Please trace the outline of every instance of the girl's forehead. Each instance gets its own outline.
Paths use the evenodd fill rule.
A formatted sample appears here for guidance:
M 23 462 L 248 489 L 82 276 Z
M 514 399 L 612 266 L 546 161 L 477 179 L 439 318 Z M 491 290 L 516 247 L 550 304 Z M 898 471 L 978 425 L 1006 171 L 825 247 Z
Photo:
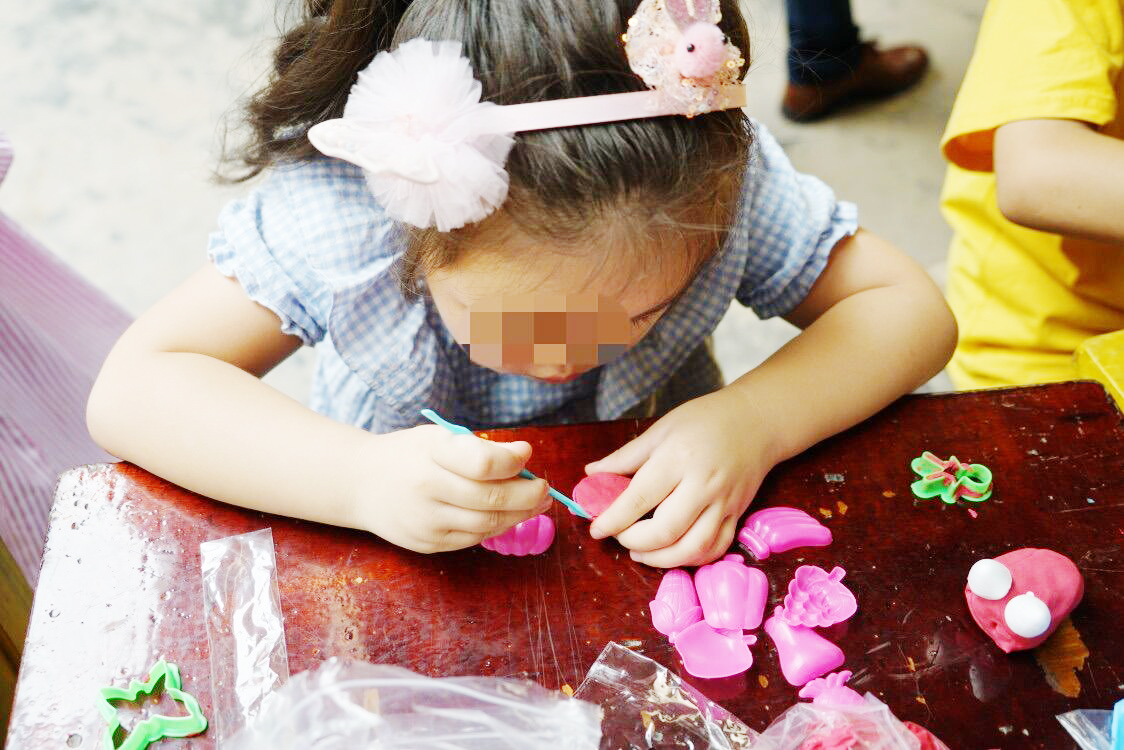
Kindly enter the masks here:
M 621 303 L 611 296 L 598 294 L 596 291 L 586 290 L 575 292 L 553 291 L 539 291 L 518 293 L 501 293 L 487 296 L 473 302 L 472 307 L 475 311 L 486 312 L 590 312 L 609 312 L 623 310 Z
M 694 270 L 687 263 L 665 262 L 650 258 L 642 263 L 639 258 L 631 258 L 629 263 L 610 261 L 597 266 L 587 257 L 542 253 L 533 261 L 493 258 L 479 261 L 466 256 L 454 266 L 432 274 L 454 289 L 464 304 L 483 311 L 600 312 L 635 307 L 647 307 L 657 300 L 676 294 L 691 280 Z

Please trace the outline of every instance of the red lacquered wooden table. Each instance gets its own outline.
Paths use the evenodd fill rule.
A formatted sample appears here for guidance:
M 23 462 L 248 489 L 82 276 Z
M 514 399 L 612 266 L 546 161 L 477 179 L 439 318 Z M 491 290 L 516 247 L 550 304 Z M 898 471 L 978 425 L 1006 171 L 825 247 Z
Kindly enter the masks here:
M 1035 387 L 903 398 L 875 417 L 773 469 L 753 506 L 793 505 L 824 519 L 836 538 L 829 548 L 793 550 L 762 562 L 771 584 L 770 612 L 798 564 L 842 565 L 860 604 L 857 616 L 827 634 L 844 649 L 856 689 L 876 693 L 903 720 L 918 721 L 955 748 L 1074 748 L 1053 715 L 1079 707 L 1107 708 L 1124 694 L 1124 429 L 1119 412 L 1097 383 L 1074 382 Z M 524 676 L 550 687 L 577 686 L 607 641 L 620 641 L 683 674 L 674 650 L 651 625 L 647 609 L 662 572 L 633 563 L 614 541 L 590 541 L 586 523 L 554 508 L 559 534 L 546 554 L 529 558 L 502 557 L 480 548 L 428 557 L 397 549 L 369 535 L 250 512 L 199 497 L 129 465 L 99 465 L 71 470 L 59 482 L 7 745 L 12 750 L 98 746 L 103 725 L 94 704 L 97 688 L 143 676 L 158 655 L 180 664 L 184 685 L 209 713 L 212 706 L 199 565 L 200 542 L 267 527 L 272 527 L 290 667 L 294 674 L 332 655 L 403 666 L 428 675 Z M 1050 547 L 1074 559 L 1085 577 L 1086 595 L 1071 620 L 1091 654 L 1077 674 L 1081 695 L 1070 699 L 1051 687 L 1033 652 L 1003 655 L 970 620 L 962 594 L 967 571 L 973 561 L 1024 546 Z M 515 430 L 536 446 L 531 469 L 566 491 L 580 478 L 582 464 L 607 453 L 644 429 L 644 422 L 625 422 Z M 753 669 L 734 679 L 690 682 L 759 731 L 796 700 L 796 690 L 783 681 L 771 642 L 761 631 Z M 924 449 L 988 465 L 995 475 L 995 496 L 973 510 L 910 497 L 910 460 Z M 176 743 L 185 749 L 215 746 L 207 734 Z

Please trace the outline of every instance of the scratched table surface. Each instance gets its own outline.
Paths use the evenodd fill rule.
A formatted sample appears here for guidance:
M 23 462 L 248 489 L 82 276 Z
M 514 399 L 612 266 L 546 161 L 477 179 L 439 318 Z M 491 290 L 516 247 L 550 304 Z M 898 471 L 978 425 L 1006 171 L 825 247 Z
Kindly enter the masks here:
M 798 564 L 842 565 L 860 606 L 856 617 L 826 633 L 845 650 L 854 688 L 876 694 L 902 719 L 924 724 L 954 748 L 1074 748 L 1053 716 L 1080 707 L 1107 708 L 1124 694 L 1124 437 L 1121 415 L 1097 383 L 1073 382 L 1046 386 L 903 398 L 872 419 L 773 469 L 752 506 L 789 505 L 805 509 L 831 527 L 836 541 L 828 548 L 793 550 L 760 563 L 771 583 L 770 612 Z M 546 554 L 527 558 L 502 557 L 479 548 L 427 557 L 404 551 L 365 534 L 249 512 L 194 495 L 128 465 L 97 465 L 67 472 L 59 484 L 7 742 L 11 750 L 97 746 L 103 724 L 95 709 L 96 688 L 143 676 L 158 655 L 180 664 L 185 689 L 198 697 L 205 714 L 212 710 L 208 643 L 202 613 L 199 543 L 271 526 L 291 673 L 303 670 L 332 655 L 404 666 L 427 675 L 493 675 L 531 678 L 550 688 L 577 686 L 607 641 L 615 639 L 684 674 L 673 648 L 650 624 L 647 605 L 656 591 L 662 571 L 634 564 L 614 541 L 591 541 L 586 523 L 554 508 L 559 534 Z M 1054 688 L 1034 652 L 1003 655 L 970 620 L 962 593 L 967 570 L 975 560 L 1025 546 L 1050 547 L 1074 559 L 1085 577 L 1086 596 L 1070 619 L 1090 653 L 1067 697 Z M 581 467 L 639 433 L 646 422 L 625 422 L 516 430 L 536 446 L 530 468 L 566 491 L 581 477 Z M 761 631 L 751 671 L 734 679 L 689 681 L 759 731 L 796 700 L 796 690 L 783 680 L 771 642 Z M 924 449 L 985 464 L 995 472 L 995 496 L 973 510 L 910 497 L 910 460 Z M 207 734 L 176 743 L 185 749 L 215 746 Z

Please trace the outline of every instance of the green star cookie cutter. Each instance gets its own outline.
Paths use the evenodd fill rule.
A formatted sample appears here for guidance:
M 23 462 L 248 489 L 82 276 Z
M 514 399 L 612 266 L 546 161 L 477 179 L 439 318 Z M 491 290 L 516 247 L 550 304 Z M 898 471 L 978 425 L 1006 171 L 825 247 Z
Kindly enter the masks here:
M 920 499 L 939 497 L 946 504 L 956 504 L 960 498 L 975 503 L 986 501 L 992 494 L 993 477 L 991 471 L 985 465 L 964 463 L 953 456 L 946 461 L 925 450 L 922 455 L 912 460 L 911 469 L 922 478 L 910 484 L 913 494 Z
M 128 688 L 105 687 L 100 689 L 101 699 L 98 703 L 99 712 L 108 724 L 103 743 L 104 750 L 143 750 L 152 743 L 165 738 L 182 738 L 201 733 L 209 726 L 195 697 L 183 691 L 178 666 L 160 659 L 151 667 L 146 683 L 132 680 Z M 141 695 L 152 695 L 162 680 L 165 694 L 184 705 L 188 712 L 187 716 L 152 715 L 137 724 L 120 745 L 115 744 L 115 738 L 122 728 L 118 710 L 110 701 L 123 701 L 135 703 Z

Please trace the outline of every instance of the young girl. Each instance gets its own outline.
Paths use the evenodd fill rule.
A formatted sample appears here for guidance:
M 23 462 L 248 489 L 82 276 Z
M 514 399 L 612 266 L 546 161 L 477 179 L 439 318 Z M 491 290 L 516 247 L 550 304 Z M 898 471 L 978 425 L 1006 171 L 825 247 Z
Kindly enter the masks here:
M 838 202 L 823 182 L 795 172 L 772 137 L 737 108 L 747 35 L 735 2 L 671 0 L 415 0 L 311 0 L 305 21 L 281 41 L 272 79 L 247 107 L 255 138 L 242 157 L 251 174 L 270 168 L 266 181 L 223 211 L 209 247 L 210 263 L 139 319 L 111 352 L 89 401 L 90 431 L 104 448 L 187 488 L 246 507 L 369 531 L 394 544 L 427 553 L 470 546 L 550 507 L 544 483 L 515 477 L 531 455 L 528 443 L 494 443 L 424 424 L 418 410 L 427 407 L 472 428 L 664 414 L 645 434 L 585 469 L 635 475 L 630 488 L 591 526 L 593 538 L 615 536 L 639 562 L 666 567 L 709 561 L 723 553 L 764 475 L 778 462 L 872 414 L 939 371 L 952 350 L 956 326 L 939 293 L 919 267 L 889 244 L 858 228 L 853 205 Z M 781 315 L 805 330 L 766 363 L 723 388 L 707 339 L 734 299 L 764 316 Z M 303 345 L 317 345 L 319 358 L 310 410 L 262 384 L 258 378 Z

